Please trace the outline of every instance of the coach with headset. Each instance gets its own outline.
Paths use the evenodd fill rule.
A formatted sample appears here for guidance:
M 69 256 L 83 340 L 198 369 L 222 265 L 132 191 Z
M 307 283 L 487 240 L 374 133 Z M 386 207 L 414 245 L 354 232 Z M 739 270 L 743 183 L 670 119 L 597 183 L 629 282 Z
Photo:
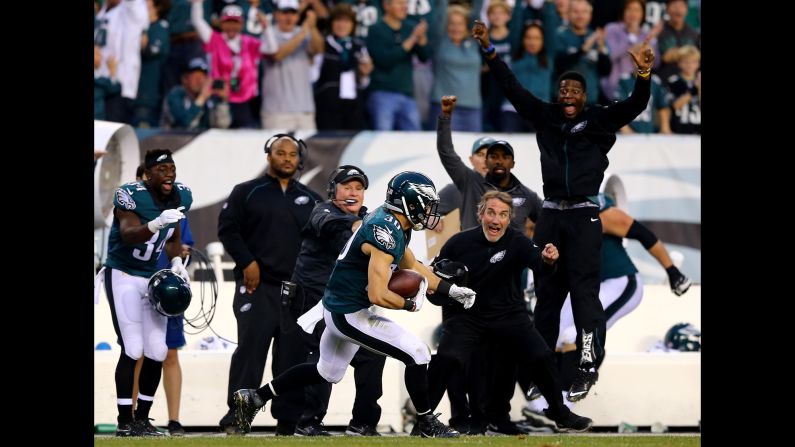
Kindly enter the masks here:
M 326 190 L 328 200 L 317 204 L 314 208 L 308 222 L 302 231 L 303 240 L 290 285 L 282 288 L 282 292 L 295 288 L 294 296 L 290 298 L 283 296 L 283 300 L 290 299 L 299 303 L 293 309 L 301 309 L 296 318 L 316 305 L 321 299 L 338 256 L 353 233 L 361 224 L 368 210 L 363 205 L 365 191 L 368 187 L 368 178 L 360 168 L 352 165 L 344 165 L 335 169 L 330 175 Z M 357 436 L 380 436 L 375 428 L 380 420 L 381 408 L 377 402 L 382 394 L 382 375 L 386 357 L 361 348 L 350 363 L 355 369 L 356 396 L 353 405 L 352 417 L 345 434 Z M 328 407 L 332 384 L 326 382 L 305 388 L 306 406 L 295 433 L 306 436 L 329 436 L 322 423 Z M 317 362 L 319 355 L 319 344 L 325 325 L 321 319 L 311 334 L 303 333 L 310 353 L 308 361 Z
M 218 236 L 226 251 L 234 260 L 235 292 L 233 302 L 233 310 L 237 323 L 238 345 L 231 359 L 227 399 L 228 411 L 219 422 L 222 430 L 232 434 L 235 430 L 233 392 L 242 388 L 257 388 L 262 382 L 269 344 L 274 338 L 272 372 L 275 377 L 293 364 L 305 362 L 307 353 L 298 327 L 287 305 L 283 307 L 280 295 L 282 282 L 291 278 L 301 244 L 301 230 L 307 223 L 315 203 L 322 200 L 320 196 L 293 178 L 296 170 L 301 170 L 307 147 L 303 141 L 286 134 L 275 134 L 265 144 L 268 165 L 264 176 L 235 185 L 219 215 Z M 277 421 L 276 435 L 292 435 L 304 407 L 303 389 L 274 398 L 271 414 Z

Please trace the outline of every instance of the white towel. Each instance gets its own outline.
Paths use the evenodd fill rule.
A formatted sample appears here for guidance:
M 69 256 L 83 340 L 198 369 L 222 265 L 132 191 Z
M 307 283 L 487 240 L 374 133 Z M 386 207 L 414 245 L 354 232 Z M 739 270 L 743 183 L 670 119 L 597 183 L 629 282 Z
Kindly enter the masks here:
M 305 313 L 298 318 L 297 322 L 300 327 L 306 332 L 310 334 L 313 332 L 316 325 L 323 317 L 323 310 L 322 299 L 317 304 Z
M 102 267 L 95 277 L 94 282 L 94 305 L 99 304 L 99 300 L 100 292 L 103 286 L 104 282 L 104 275 L 105 267 Z

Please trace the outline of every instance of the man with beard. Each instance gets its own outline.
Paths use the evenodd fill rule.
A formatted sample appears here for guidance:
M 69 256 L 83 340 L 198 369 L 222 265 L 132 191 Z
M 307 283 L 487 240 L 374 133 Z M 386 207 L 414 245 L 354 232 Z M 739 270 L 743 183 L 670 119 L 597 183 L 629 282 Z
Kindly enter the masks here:
M 171 269 L 188 281 L 189 277 L 180 257 L 182 251 L 180 221 L 192 205 L 192 193 L 188 187 L 176 181 L 176 168 L 169 149 L 147 150 L 144 163 L 144 179 L 119 186 L 114 195 L 114 215 L 109 239 L 106 266 L 98 274 L 98 279 L 104 282 L 114 325 L 121 347 L 121 353 L 115 372 L 118 415 L 116 436 L 164 436 L 149 421 L 149 412 L 161 378 L 162 365 L 168 350 L 166 339 L 167 317 L 154 309 L 146 297 L 151 276 L 157 271 L 158 258 L 164 247 L 171 262 Z M 133 415 L 132 396 L 136 361 L 143 356 L 139 379 L 138 403 Z
M 320 196 L 292 178 L 296 170 L 301 167 L 306 143 L 287 134 L 275 134 L 265 144 L 268 166 L 264 176 L 239 184 L 234 187 L 219 216 L 218 235 L 226 250 L 234 260 L 235 291 L 233 309 L 237 323 L 238 345 L 231 359 L 227 396 L 228 412 L 220 421 L 221 429 L 230 433 L 235 432 L 233 392 L 241 388 L 257 388 L 262 382 L 269 344 L 274 339 L 272 372 L 275 377 L 288 366 L 304 362 L 307 355 L 298 325 L 290 315 L 289 302 L 283 304 L 280 298 L 281 283 L 291 278 L 301 244 L 300 231 L 307 223 L 315 203 L 322 200 Z M 292 435 L 303 410 L 303 390 L 279 395 L 274 402 L 271 415 L 278 420 L 276 435 Z
M 473 169 L 466 166 L 454 150 L 451 135 L 451 116 L 455 107 L 457 96 L 443 96 L 441 100 L 442 111 L 437 120 L 437 149 L 443 166 L 462 195 L 461 214 L 461 226 L 462 230 L 477 226 L 477 205 L 484 192 L 494 189 L 509 193 L 513 199 L 514 214 L 510 224 L 518 231 L 524 231 L 526 219 L 535 222 L 541 209 L 541 201 L 537 194 L 522 184 L 510 171 L 514 166 L 514 152 L 510 144 L 504 140 L 494 141 L 487 146 L 486 162 L 487 172 L 485 177 Z

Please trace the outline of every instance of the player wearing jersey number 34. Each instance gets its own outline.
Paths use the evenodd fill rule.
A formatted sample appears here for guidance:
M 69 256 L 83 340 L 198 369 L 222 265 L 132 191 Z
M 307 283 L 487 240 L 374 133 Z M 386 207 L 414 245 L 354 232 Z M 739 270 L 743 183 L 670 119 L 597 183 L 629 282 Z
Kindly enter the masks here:
M 104 281 L 115 330 L 121 345 L 121 352 L 115 373 L 118 413 L 117 436 L 162 436 L 149 421 L 148 415 L 161 377 L 162 363 L 167 353 L 166 335 L 167 317 L 154 309 L 148 299 L 144 299 L 147 292 L 150 278 L 157 270 L 157 261 L 163 249 L 172 260 L 172 270 L 188 281 L 188 275 L 179 256 L 182 251 L 179 222 L 192 205 L 192 194 L 188 187 L 176 181 L 176 168 L 170 149 L 154 149 L 145 154 L 145 180 L 126 183 L 117 189 L 114 196 L 114 214 L 109 240 L 106 266 L 99 274 Z M 132 412 L 132 395 L 135 363 L 142 355 L 144 359 L 140 372 L 138 401 L 134 416 Z

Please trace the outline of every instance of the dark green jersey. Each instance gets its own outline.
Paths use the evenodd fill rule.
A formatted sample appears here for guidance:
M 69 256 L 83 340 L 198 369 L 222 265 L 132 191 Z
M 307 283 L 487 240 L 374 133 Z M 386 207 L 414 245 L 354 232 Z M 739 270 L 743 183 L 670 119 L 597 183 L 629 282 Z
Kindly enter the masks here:
M 368 268 L 370 258 L 361 251 L 361 246 L 366 242 L 372 245 L 376 248 L 393 256 L 393 270 L 399 265 L 408 244 L 408 234 L 403 231 L 400 224 L 393 214 L 382 206 L 364 217 L 362 224 L 349 240 L 338 257 L 334 268 L 327 284 L 323 299 L 324 308 L 337 313 L 351 313 L 372 306 L 367 293 L 368 279 Z
M 665 90 L 660 79 L 657 75 L 651 74 L 651 94 L 646 109 L 637 116 L 629 125 L 632 130 L 638 133 L 654 133 L 660 131 L 655 127 L 654 113 L 662 109 L 669 107 L 669 101 Z M 620 78 L 617 91 L 617 99 L 622 100 L 630 96 L 634 88 L 635 78 L 629 74 L 625 74 Z
M 600 281 L 629 275 L 633 275 L 639 271 L 632 262 L 623 245 L 623 238 L 607 234 L 603 234 L 602 248 L 601 250 L 602 266 L 600 274 Z M 600 212 L 616 205 L 611 197 L 604 194 L 605 193 L 599 193 Z
M 170 224 L 156 233 L 146 242 L 130 245 L 125 244 L 121 238 L 119 220 L 114 216 L 110 234 L 108 247 L 107 266 L 135 276 L 149 277 L 157 271 L 157 260 L 167 241 L 173 234 L 178 223 Z M 185 185 L 175 181 L 173 185 L 172 199 L 167 203 L 161 203 L 154 198 L 142 181 L 124 184 L 116 190 L 114 197 L 114 207 L 124 211 L 131 211 L 138 215 L 142 225 L 158 217 L 163 210 L 184 206 L 183 213 L 187 213 L 192 203 L 192 194 L 190 189 Z

